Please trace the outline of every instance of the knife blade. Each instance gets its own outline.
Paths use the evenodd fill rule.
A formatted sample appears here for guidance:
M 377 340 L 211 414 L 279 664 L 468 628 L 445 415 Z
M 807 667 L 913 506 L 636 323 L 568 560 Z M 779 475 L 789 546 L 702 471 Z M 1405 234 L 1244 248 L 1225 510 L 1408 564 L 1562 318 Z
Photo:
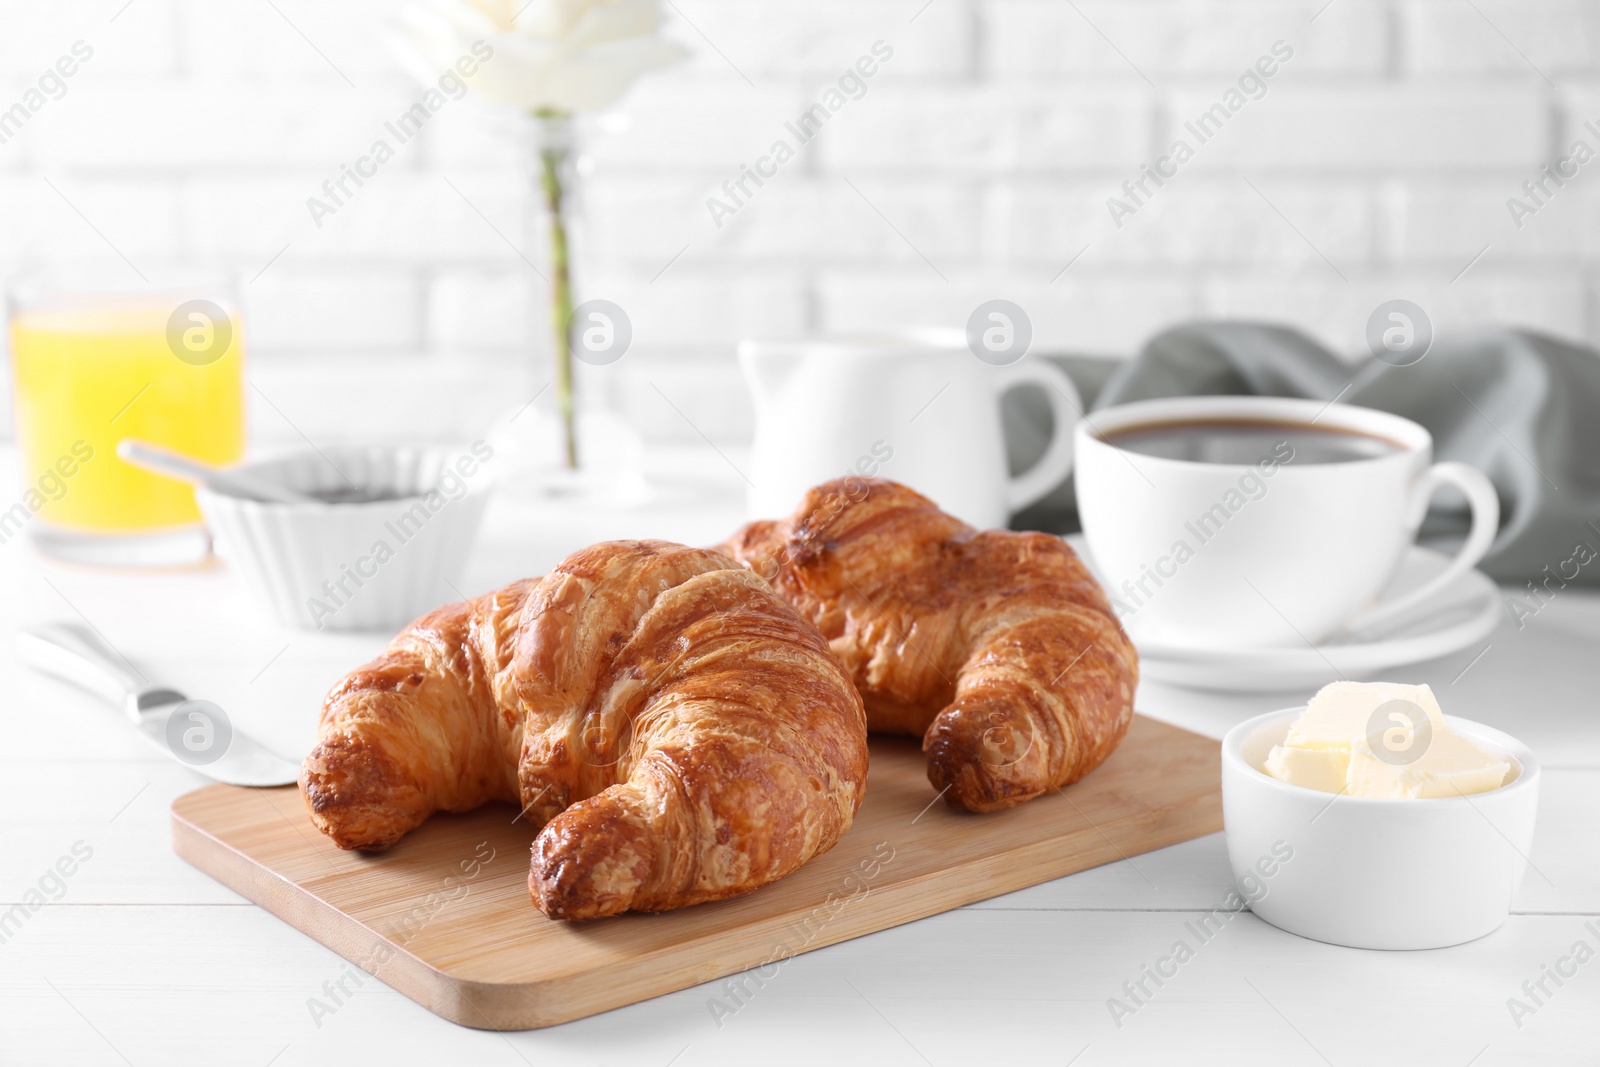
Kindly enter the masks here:
M 277 755 L 234 727 L 223 709 L 210 701 L 192 700 L 176 689 L 150 684 L 130 662 L 87 627 L 58 623 L 25 628 L 17 636 L 18 657 L 40 672 L 68 682 L 121 706 L 148 743 L 199 773 L 228 784 L 255 787 L 280 786 L 298 781 L 299 765 Z

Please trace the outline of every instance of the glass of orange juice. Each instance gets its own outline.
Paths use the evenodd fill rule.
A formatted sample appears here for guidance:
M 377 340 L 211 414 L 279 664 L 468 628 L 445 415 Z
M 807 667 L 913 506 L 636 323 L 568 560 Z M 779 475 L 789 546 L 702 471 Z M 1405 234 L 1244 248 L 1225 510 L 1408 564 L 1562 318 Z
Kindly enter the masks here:
M 209 547 L 191 486 L 123 463 L 115 449 L 123 438 L 140 439 L 218 466 L 240 461 L 244 448 L 243 346 L 237 304 L 226 285 L 209 283 L 133 290 L 63 288 L 50 284 L 15 289 L 9 301 L 15 430 L 23 467 L 23 489 L 17 501 L 0 500 L 0 545 L 26 528 L 35 544 L 47 554 L 80 562 L 114 564 L 168 564 L 200 559 Z

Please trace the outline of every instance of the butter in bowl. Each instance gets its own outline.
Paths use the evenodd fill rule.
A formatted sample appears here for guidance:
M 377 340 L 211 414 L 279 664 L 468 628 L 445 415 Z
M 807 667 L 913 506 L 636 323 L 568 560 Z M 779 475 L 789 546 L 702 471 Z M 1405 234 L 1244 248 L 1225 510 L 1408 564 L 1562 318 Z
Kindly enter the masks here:
M 1480 793 L 1503 786 L 1511 764 L 1482 748 L 1449 726 L 1429 686 L 1388 683 L 1333 682 L 1319 691 L 1302 714 L 1291 723 L 1282 744 L 1273 746 L 1261 769 L 1281 781 L 1331 793 L 1343 793 L 1349 796 L 1400 799 L 1444 798 Z
M 468 448 L 365 446 L 328 447 L 233 468 L 250 484 L 269 483 L 305 498 L 298 502 L 271 501 L 210 487 L 197 489 L 196 500 L 217 542 L 217 551 L 235 568 L 255 598 L 284 624 L 306 629 L 349 630 L 391 630 L 442 603 L 462 599 L 456 589 L 492 491 L 491 447 L 479 441 Z
M 1250 895 L 1252 912 L 1267 922 L 1301 936 L 1349 947 L 1380 949 L 1442 948 L 1483 937 L 1503 924 L 1530 860 L 1540 777 L 1539 761 L 1527 747 L 1499 730 L 1444 714 L 1429 687 L 1383 683 L 1334 682 L 1317 693 L 1307 706 L 1269 713 L 1237 725 L 1222 741 L 1222 782 L 1226 841 L 1236 882 L 1258 888 Z M 1262 877 L 1262 856 L 1271 859 L 1272 877 Z

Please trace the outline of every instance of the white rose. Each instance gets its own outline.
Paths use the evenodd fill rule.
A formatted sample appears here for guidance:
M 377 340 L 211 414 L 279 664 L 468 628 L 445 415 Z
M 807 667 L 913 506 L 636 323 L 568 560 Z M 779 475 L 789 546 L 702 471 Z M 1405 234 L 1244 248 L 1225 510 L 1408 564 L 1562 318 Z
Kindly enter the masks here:
M 683 59 L 686 50 L 660 36 L 662 13 L 659 0 L 427 0 L 403 11 L 396 51 L 419 78 L 429 84 L 464 56 L 472 57 L 474 43 L 482 41 L 493 50 L 491 58 L 479 64 L 476 73 L 463 79 L 472 89 L 494 102 L 534 111 L 587 112 L 602 109 L 616 102 L 642 72 Z

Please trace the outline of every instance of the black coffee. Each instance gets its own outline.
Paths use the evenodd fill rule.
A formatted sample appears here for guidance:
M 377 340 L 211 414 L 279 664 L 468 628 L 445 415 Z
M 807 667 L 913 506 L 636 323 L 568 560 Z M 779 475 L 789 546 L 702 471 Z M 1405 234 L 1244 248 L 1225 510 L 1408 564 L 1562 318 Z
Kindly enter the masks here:
M 1188 420 L 1134 425 L 1102 435 L 1102 439 L 1116 447 L 1139 454 L 1175 460 L 1234 465 L 1254 465 L 1264 460 L 1291 461 L 1296 465 L 1346 462 L 1390 456 L 1403 448 L 1396 442 L 1351 430 L 1319 426 L 1309 423 L 1221 419 L 1213 420 Z

